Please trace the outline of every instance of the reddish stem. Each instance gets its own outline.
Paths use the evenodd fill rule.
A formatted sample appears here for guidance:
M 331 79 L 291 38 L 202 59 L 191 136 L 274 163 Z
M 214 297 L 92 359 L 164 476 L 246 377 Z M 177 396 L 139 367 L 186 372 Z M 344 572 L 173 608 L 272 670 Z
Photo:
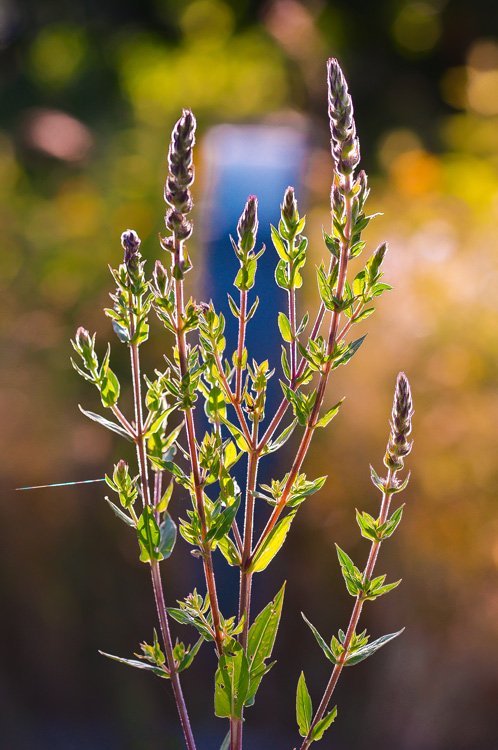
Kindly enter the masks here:
M 345 663 L 348 655 L 348 651 L 358 623 L 365 600 L 361 594 L 357 598 L 352 613 L 346 634 L 343 646 L 344 650 L 335 666 L 319 706 L 316 712 L 307 735 L 301 746 L 300 750 L 307 750 L 311 742 L 311 735 L 314 728 L 324 715 Z M 374 541 L 371 545 L 366 567 L 363 575 L 364 581 L 370 581 L 379 551 L 381 545 L 381 541 Z M 392 495 L 386 492 L 383 494 L 380 513 L 379 524 L 382 525 L 387 519 Z M 389 469 L 386 481 L 386 487 L 390 486 L 395 476 Z
M 243 369 L 242 362 L 245 340 L 246 320 L 247 298 L 247 290 L 240 290 L 240 313 L 239 324 L 238 347 L 237 353 L 236 376 L 235 403 L 240 404 L 241 402 L 242 384 L 242 375 Z
M 195 744 L 183 694 L 173 655 L 173 649 L 158 562 L 154 560 L 150 562 L 152 581 L 167 663 L 173 690 L 188 749 L 195 750 Z M 136 443 L 141 485 L 144 505 L 150 505 L 150 490 L 148 476 L 143 425 L 143 419 L 141 395 L 139 349 L 138 344 L 131 344 L 130 349 L 136 428 Z M 160 488 L 160 482 L 155 485 L 156 493 Z

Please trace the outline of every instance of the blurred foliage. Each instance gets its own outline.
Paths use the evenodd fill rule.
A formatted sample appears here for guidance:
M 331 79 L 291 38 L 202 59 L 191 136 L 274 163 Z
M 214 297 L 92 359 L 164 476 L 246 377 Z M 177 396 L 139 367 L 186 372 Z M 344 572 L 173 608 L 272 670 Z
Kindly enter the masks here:
M 338 372 L 329 400 L 348 397 L 327 443 L 317 444 L 308 461 L 309 473 L 329 473 L 329 483 L 286 543 L 286 558 L 274 568 L 260 599 L 274 595 L 283 576 L 290 578 L 277 671 L 268 677 L 267 702 L 254 709 L 275 749 L 292 746 L 283 734 L 301 666 L 292 661 L 292 638 L 309 640 L 309 691 L 320 692 L 328 676 L 297 612 L 304 608 L 323 634 L 344 626 L 349 613 L 333 551 L 334 540 L 358 558 L 353 507 L 374 511 L 368 464 L 379 466 L 388 433 L 387 419 L 396 372 L 404 368 L 412 384 L 415 407 L 412 477 L 403 522 L 385 565 L 405 580 L 386 606 L 367 614 L 373 634 L 408 627 L 400 642 L 344 680 L 338 696 L 340 713 L 334 729 L 336 748 L 385 747 L 400 750 L 466 750 L 497 747 L 496 706 L 498 695 L 498 515 L 496 511 L 498 391 L 498 255 L 498 6 L 491 0 L 366 1 L 142 0 L 84 0 L 72 4 L 49 0 L 0 0 L 0 79 L 4 98 L 0 114 L 0 220 L 2 240 L 0 286 L 2 461 L 0 584 L 5 613 L 0 630 L 0 699 L 11 717 L 1 729 L 3 747 L 176 748 L 176 716 L 164 686 L 100 661 L 96 648 L 129 652 L 152 631 L 154 616 L 148 582 L 101 500 L 101 487 L 11 494 L 10 487 L 102 476 L 116 456 L 111 438 L 80 416 L 75 403 L 89 395 L 69 368 L 69 339 L 78 323 L 106 338 L 111 334 L 101 311 L 111 286 L 105 264 L 120 261 L 119 233 L 131 226 L 142 236 L 144 256 L 158 258 L 168 134 L 182 107 L 193 107 L 199 121 L 196 194 L 200 209 L 191 256 L 200 258 L 202 243 L 202 135 L 214 122 L 294 122 L 308 130 L 312 147 L 301 210 L 307 209 L 313 263 L 324 256 L 320 227 L 329 223 L 327 204 L 331 175 L 326 114 L 325 62 L 328 55 L 341 57 L 356 105 L 358 131 L 372 185 L 371 208 L 385 213 L 367 229 L 371 247 L 385 238 L 391 243 L 385 274 L 396 290 L 383 300 L 360 355 L 344 374 Z M 165 572 L 171 601 L 182 595 L 198 566 L 181 551 Z M 194 724 L 205 727 L 205 748 L 216 747 L 200 688 L 211 691 L 210 676 L 185 685 L 195 690 Z M 165 345 L 157 332 L 149 366 L 158 362 Z M 375 717 L 390 707 L 390 725 Z M 206 676 L 213 666 L 205 655 Z

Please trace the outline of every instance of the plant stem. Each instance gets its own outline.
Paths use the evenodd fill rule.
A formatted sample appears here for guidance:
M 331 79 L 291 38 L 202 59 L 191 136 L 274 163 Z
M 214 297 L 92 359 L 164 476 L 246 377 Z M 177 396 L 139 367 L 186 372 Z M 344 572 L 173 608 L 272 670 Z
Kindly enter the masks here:
M 254 509 L 254 492 L 256 485 L 258 465 L 260 456 L 256 449 L 249 454 L 246 493 L 246 502 L 244 526 L 243 550 L 241 573 L 239 609 L 239 620 L 245 615 L 245 620 L 241 637 L 241 644 L 246 650 L 249 625 L 249 618 L 252 574 L 247 571 L 247 563 L 251 556 L 253 535 Z M 256 418 L 253 424 L 252 439 L 254 445 L 257 445 L 258 427 L 258 422 Z
M 240 312 L 239 325 L 238 346 L 237 355 L 236 376 L 235 401 L 237 404 L 241 404 L 242 381 L 242 373 L 243 369 L 242 362 L 245 340 L 246 321 L 247 299 L 247 290 L 240 290 Z
M 197 447 L 192 409 L 190 407 L 185 409 L 186 431 L 193 478 L 196 508 L 199 515 L 202 531 L 202 538 L 206 535 L 207 531 L 203 491 L 197 451 Z M 208 590 L 215 634 L 215 641 L 219 655 L 223 654 L 223 636 L 213 568 L 211 548 L 209 544 L 201 544 L 201 550 L 207 588 Z M 188 374 L 186 338 L 183 326 L 184 305 L 183 298 L 183 281 L 175 278 L 176 322 L 176 338 L 181 378 Z
M 365 600 L 361 593 L 357 598 L 353 609 L 343 645 L 344 650 L 335 666 L 319 706 L 316 712 L 307 735 L 301 746 L 300 750 L 307 750 L 311 742 L 311 735 L 314 728 L 324 715 L 347 658 L 349 648 L 357 626 Z M 371 546 L 366 567 L 363 576 L 364 581 L 370 580 L 378 555 L 381 544 L 380 540 L 371 543 Z M 383 493 L 380 514 L 379 525 L 382 525 L 387 519 L 392 495 L 386 492 Z M 395 476 L 390 469 L 387 474 L 386 487 L 390 486 Z
M 296 308 L 295 287 L 291 287 L 288 291 L 289 317 L 291 335 L 293 340 L 290 345 L 290 360 L 291 384 L 295 386 L 297 362 L 297 350 L 296 327 Z
M 225 392 L 225 394 L 229 401 L 235 408 L 241 428 L 247 441 L 249 446 L 253 447 L 251 435 L 240 403 L 236 399 L 235 395 L 233 394 L 224 372 L 222 363 L 219 354 L 215 346 L 214 354 L 216 363 Z
M 159 616 L 160 624 L 168 667 L 170 672 L 170 678 L 188 750 L 196 750 L 195 743 L 181 686 L 179 675 L 177 671 L 173 654 L 173 647 L 169 627 L 160 574 L 159 565 L 157 561 L 151 561 L 151 573 L 156 605 Z
M 195 750 L 195 744 L 183 694 L 173 655 L 173 649 L 158 562 L 153 560 L 150 565 L 153 588 L 168 668 L 178 711 L 184 732 L 188 750 Z M 145 440 L 143 432 L 143 417 L 141 396 L 139 347 L 137 343 L 130 346 L 135 415 L 136 441 L 139 470 L 144 505 L 150 505 L 150 493 L 145 446 Z M 156 488 L 161 486 L 156 484 Z
M 136 440 L 136 435 L 132 425 L 130 423 L 122 413 L 120 409 L 116 405 L 112 405 L 111 409 L 113 413 L 126 431 L 133 440 Z

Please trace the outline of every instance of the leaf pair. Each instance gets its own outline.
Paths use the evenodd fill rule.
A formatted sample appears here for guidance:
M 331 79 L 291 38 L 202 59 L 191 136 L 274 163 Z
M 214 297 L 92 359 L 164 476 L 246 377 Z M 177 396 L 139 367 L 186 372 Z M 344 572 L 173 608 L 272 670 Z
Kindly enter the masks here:
M 323 736 L 324 732 L 328 729 L 335 719 L 337 715 L 337 707 L 335 707 L 312 727 L 312 717 L 313 713 L 311 697 L 310 698 L 303 671 L 301 674 L 298 684 L 296 702 L 296 712 L 299 729 L 301 736 L 305 737 L 309 737 L 310 742 L 320 740 Z
M 220 657 L 219 665 L 215 679 L 215 712 L 218 717 L 241 718 L 243 707 L 253 705 L 256 693 L 262 679 L 274 663 L 267 665 L 266 661 L 271 655 L 281 614 L 285 584 L 273 600 L 267 605 L 258 616 L 249 631 L 248 637 L 247 654 L 236 641 L 232 640 L 228 648 L 228 652 Z

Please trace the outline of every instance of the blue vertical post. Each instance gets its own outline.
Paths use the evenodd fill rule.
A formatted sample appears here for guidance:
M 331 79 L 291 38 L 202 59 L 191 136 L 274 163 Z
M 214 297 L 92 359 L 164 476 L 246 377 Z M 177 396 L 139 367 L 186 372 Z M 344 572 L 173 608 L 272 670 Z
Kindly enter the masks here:
M 294 187 L 302 210 L 301 187 L 308 149 L 306 134 L 294 127 L 259 125 L 222 125 L 210 129 L 203 141 L 204 168 L 207 178 L 206 200 L 202 216 L 202 233 L 204 241 L 205 275 L 202 284 L 203 299 L 212 299 L 216 309 L 226 316 L 227 357 L 236 349 L 237 322 L 230 311 L 227 299 L 228 290 L 238 304 L 238 293 L 233 284 L 239 265 L 229 239 L 230 234 L 236 239 L 237 223 L 249 195 L 256 195 L 258 199 L 259 228 L 256 253 L 264 243 L 267 250 L 259 260 L 255 286 L 249 293 L 249 307 L 259 296 L 260 302 L 258 310 L 248 326 L 246 342 L 249 357 L 256 355 L 258 362 L 268 359 L 270 366 L 278 368 L 275 377 L 270 381 L 268 411 L 272 409 L 281 393 L 278 380 L 282 342 L 277 323 L 278 311 L 287 309 L 287 293 L 276 285 L 274 275 L 278 257 L 271 241 L 270 224 L 278 225 L 281 204 L 286 189 L 289 185 Z

